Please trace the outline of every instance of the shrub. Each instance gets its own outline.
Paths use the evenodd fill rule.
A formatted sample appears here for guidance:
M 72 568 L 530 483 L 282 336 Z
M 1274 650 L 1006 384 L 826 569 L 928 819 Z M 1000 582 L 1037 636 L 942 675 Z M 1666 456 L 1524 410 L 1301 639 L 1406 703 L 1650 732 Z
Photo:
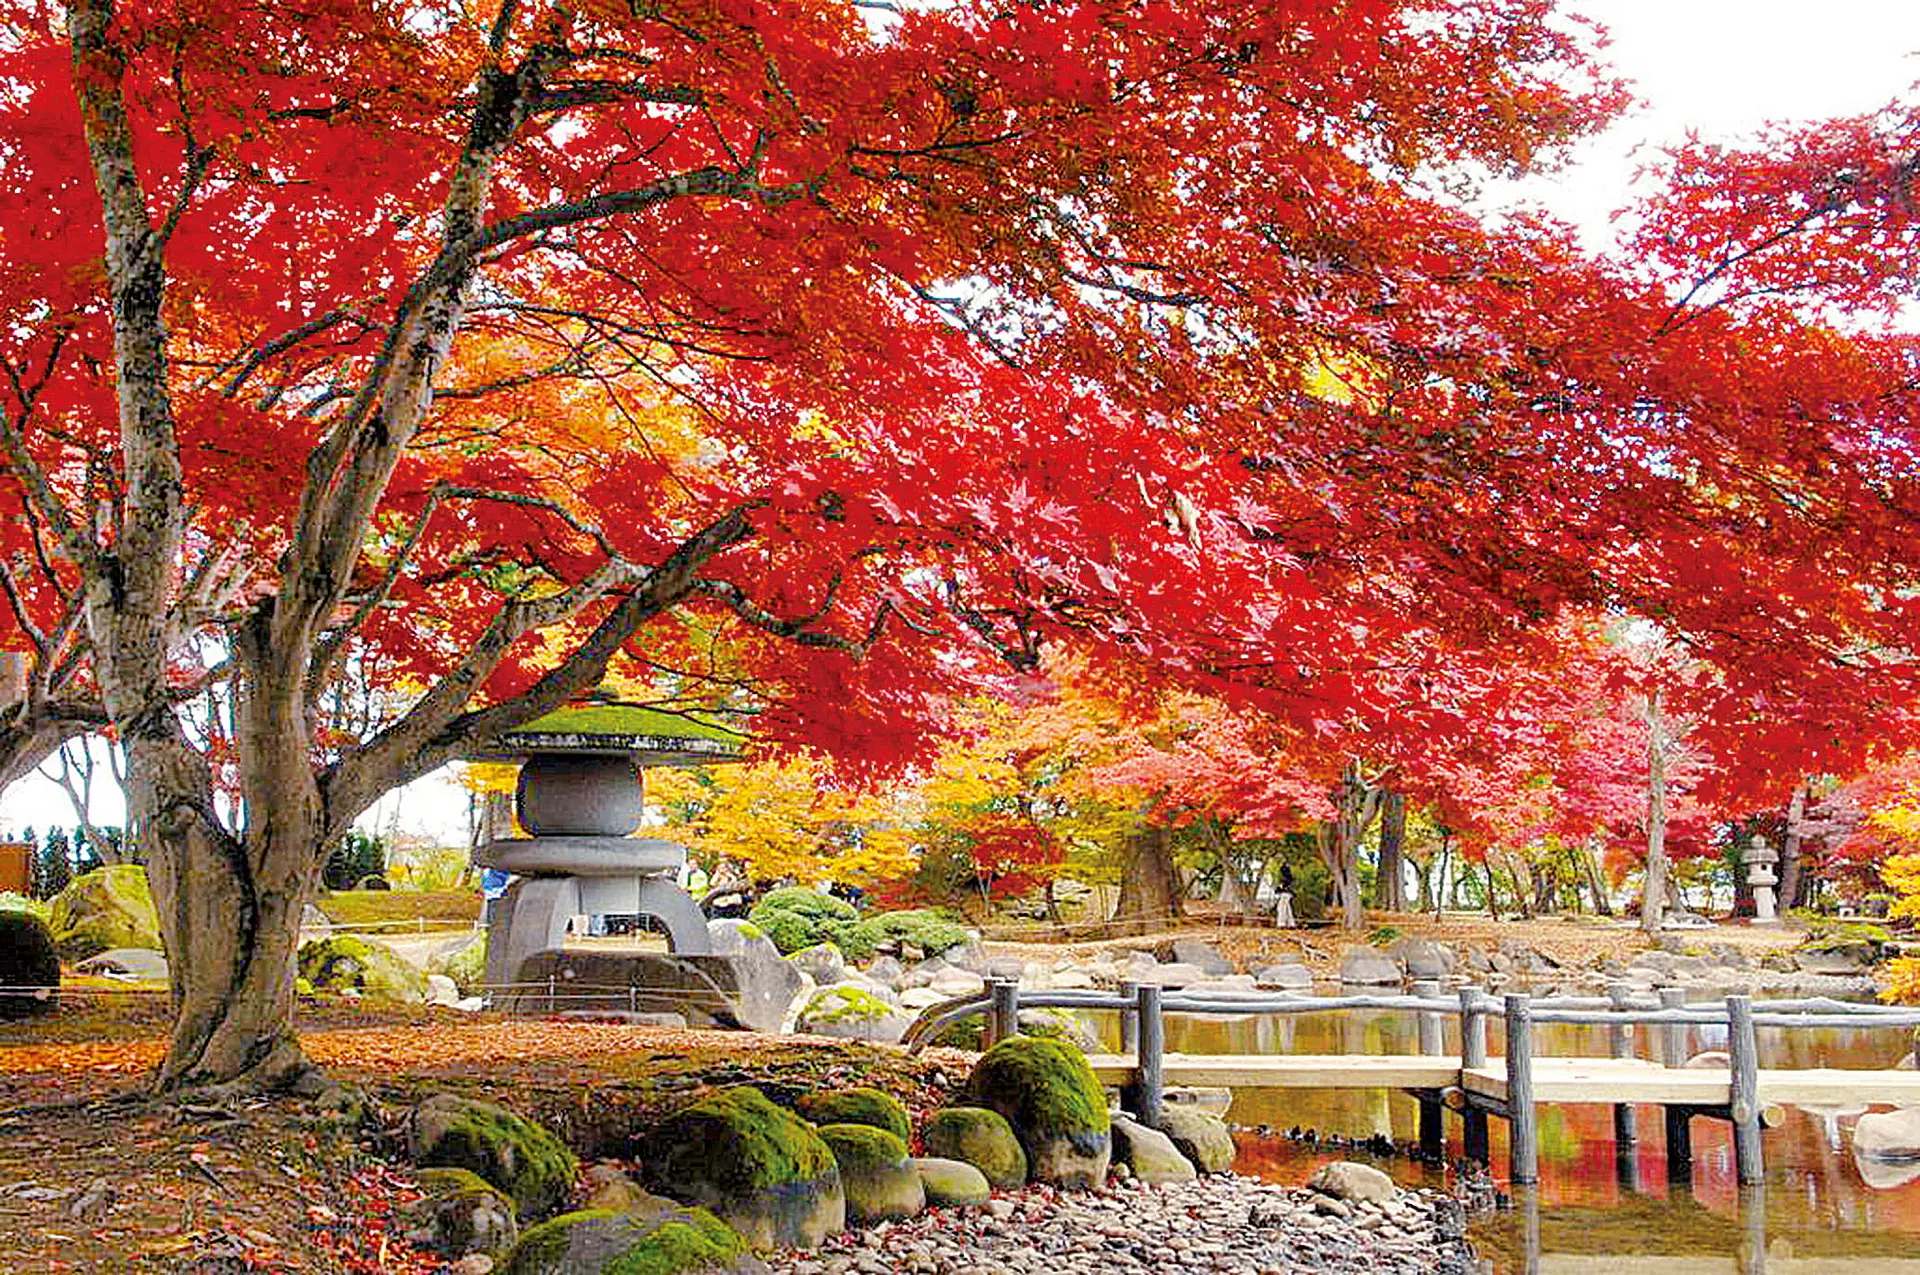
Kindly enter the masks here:
M 784 955 L 824 941 L 832 941 L 846 949 L 842 939 L 858 922 L 858 912 L 851 904 L 808 887 L 783 887 L 770 892 L 749 913 L 748 920 L 765 934 Z
M 854 929 L 858 943 L 869 954 L 882 943 L 899 942 L 910 944 L 929 956 L 938 954 L 968 942 L 968 930 L 933 910 L 917 909 L 881 914 L 859 923 Z
M 26 989 L 48 989 L 43 991 L 0 992 L 0 1019 L 16 1018 L 49 1011 L 56 1003 L 52 993 L 58 989 L 61 976 L 59 958 L 49 929 L 41 919 L 23 910 L 0 910 L 0 987 Z

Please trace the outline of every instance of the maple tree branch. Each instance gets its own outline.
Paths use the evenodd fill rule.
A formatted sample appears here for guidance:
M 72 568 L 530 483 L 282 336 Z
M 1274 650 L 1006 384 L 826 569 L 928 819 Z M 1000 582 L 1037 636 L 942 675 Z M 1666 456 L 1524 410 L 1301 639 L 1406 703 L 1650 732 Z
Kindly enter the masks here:
M 792 619 L 782 618 L 762 609 L 752 602 L 738 585 L 726 581 L 703 579 L 695 582 L 692 592 L 719 602 L 740 618 L 754 627 L 806 647 L 835 650 L 859 659 L 865 657 L 883 634 L 889 620 L 896 613 L 892 601 L 883 601 L 875 612 L 863 636 L 853 639 L 812 628 L 832 607 L 840 583 L 837 576 L 830 585 L 826 602 L 811 615 Z
M 766 502 L 757 499 L 738 506 L 686 540 L 655 567 L 644 569 L 620 559 L 608 563 L 574 588 L 548 598 L 506 603 L 459 662 L 398 720 L 329 767 L 320 782 L 329 830 L 343 829 L 380 794 L 473 750 L 600 683 L 612 658 L 644 624 L 691 596 L 701 566 L 754 535 L 750 514 Z M 465 708 L 521 635 L 582 613 L 586 607 L 618 590 L 625 594 L 569 655 L 522 694 L 500 703 L 469 711 Z

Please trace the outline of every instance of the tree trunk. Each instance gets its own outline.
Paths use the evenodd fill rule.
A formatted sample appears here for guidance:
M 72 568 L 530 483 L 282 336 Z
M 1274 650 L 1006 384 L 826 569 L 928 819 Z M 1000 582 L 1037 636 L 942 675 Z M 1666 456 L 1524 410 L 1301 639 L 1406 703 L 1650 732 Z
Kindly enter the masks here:
M 1178 922 L 1181 912 L 1178 876 L 1172 857 L 1171 831 L 1166 825 L 1147 825 L 1127 838 L 1125 846 L 1119 897 L 1113 919 L 1121 932 L 1137 934 Z
M 1614 912 L 1598 855 L 1590 843 L 1580 851 L 1580 855 L 1588 886 L 1594 900 L 1595 915 L 1612 918 Z
M 1406 802 L 1404 796 L 1396 792 L 1385 792 L 1382 797 L 1377 899 L 1381 909 L 1397 912 L 1405 911 L 1407 906 L 1403 870 L 1406 823 Z
M 1331 794 L 1337 815 L 1330 824 L 1322 824 L 1317 840 L 1322 859 L 1329 871 L 1340 903 L 1343 928 L 1350 933 L 1364 929 L 1364 902 L 1361 895 L 1358 867 L 1358 846 L 1380 810 L 1383 791 L 1378 785 L 1378 779 L 1368 780 L 1357 761 L 1350 762 L 1343 773 L 1339 787 Z
M 1647 708 L 1648 736 L 1648 808 L 1647 825 L 1648 851 L 1642 902 L 1641 928 L 1649 934 L 1657 934 L 1661 931 L 1667 896 L 1668 863 L 1665 845 L 1668 800 L 1666 726 L 1661 714 L 1659 691 L 1649 693 Z
M 1782 912 L 1807 904 L 1801 895 L 1806 892 L 1812 874 L 1806 873 L 1803 855 L 1803 828 L 1808 796 L 1806 783 L 1796 784 L 1786 816 L 1781 861 L 1779 892 L 1779 907 Z

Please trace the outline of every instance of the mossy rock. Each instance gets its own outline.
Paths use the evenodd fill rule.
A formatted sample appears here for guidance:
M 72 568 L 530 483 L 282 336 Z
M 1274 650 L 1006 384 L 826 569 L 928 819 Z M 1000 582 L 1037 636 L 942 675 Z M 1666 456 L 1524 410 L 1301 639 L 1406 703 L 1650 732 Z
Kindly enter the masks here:
M 303 943 L 298 952 L 298 973 L 317 990 L 337 992 L 351 991 L 364 996 L 385 998 L 411 1004 L 424 1004 L 429 997 L 426 976 L 384 945 L 351 935 L 333 935 Z
M 928 1156 L 959 1161 L 972 1165 L 982 1173 L 993 1188 L 1016 1189 L 1027 1182 L 1028 1170 L 1025 1152 L 1011 1124 L 999 1112 L 984 1108 L 963 1106 L 944 1109 L 933 1114 L 924 1132 L 923 1140 Z
M 845 1228 L 846 1200 L 834 1152 L 803 1119 L 775 1105 L 752 1086 L 736 1086 L 708 1096 L 662 1121 L 648 1140 L 642 1156 L 654 1190 L 710 1209 L 741 1233 L 753 1248 L 810 1247 Z
M 802 1096 L 795 1104 L 796 1110 L 815 1125 L 856 1124 L 887 1130 L 904 1142 L 911 1136 L 911 1121 L 905 1106 L 892 1095 L 871 1087 L 858 1087 L 853 1089 L 820 1091 Z
M 399 1211 L 408 1239 L 418 1246 L 455 1259 L 477 1252 L 497 1257 L 513 1246 L 519 1235 L 517 1213 L 510 1197 L 469 1169 L 445 1167 L 420 1169 L 416 1176 L 424 1197 Z
M 414 1109 L 409 1124 L 409 1147 L 416 1164 L 470 1169 L 512 1199 L 520 1219 L 535 1219 L 552 1213 L 566 1202 L 579 1167 L 574 1154 L 547 1129 L 495 1104 L 449 1094 L 433 1095 Z
M 829 1124 L 817 1131 L 834 1155 L 839 1168 L 845 1194 L 847 1219 L 853 1225 L 913 1217 L 924 1210 L 927 1200 L 921 1178 L 911 1162 L 904 1140 L 887 1130 L 863 1124 Z
M 1068 1188 L 1087 1189 L 1103 1185 L 1111 1157 L 1111 1131 L 1104 1093 L 1081 1051 L 1067 1041 L 1016 1035 L 996 1044 L 982 1057 L 971 1079 L 971 1093 L 978 1105 L 1000 1112 L 1011 1124 L 1027 1156 L 1030 1179 Z
M 47 1012 L 57 1007 L 57 993 L 61 980 L 60 959 L 52 934 L 46 923 L 32 913 L 9 909 L 0 911 L 0 987 L 31 989 L 44 989 L 0 995 L 0 1019 L 14 1019 Z
M 935 1207 L 978 1207 L 984 1205 L 990 1197 L 991 1186 L 984 1174 L 975 1166 L 963 1161 L 938 1157 L 920 1157 L 911 1162 L 921 1181 L 927 1203 Z
M 122 864 L 104 867 L 76 878 L 53 899 L 49 912 L 49 928 L 61 957 L 71 963 L 117 947 L 164 951 L 158 918 L 146 871 L 142 866 Z
M 848 985 L 823 988 L 812 995 L 796 1017 L 795 1028 L 798 1032 L 842 1038 L 884 1042 L 898 1042 L 912 1022 L 911 1016 L 866 989 Z
M 695 1207 L 654 1216 L 599 1210 L 586 1210 L 564 1214 L 528 1230 L 498 1269 L 501 1275 L 750 1275 L 764 1275 L 768 1267 L 750 1254 L 742 1236 L 705 1209 Z

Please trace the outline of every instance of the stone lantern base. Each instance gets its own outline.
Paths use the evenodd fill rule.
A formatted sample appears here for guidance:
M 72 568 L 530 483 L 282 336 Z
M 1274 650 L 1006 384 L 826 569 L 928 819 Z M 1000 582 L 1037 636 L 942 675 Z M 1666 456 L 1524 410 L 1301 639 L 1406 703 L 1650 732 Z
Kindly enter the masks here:
M 523 962 L 535 953 L 561 947 L 573 916 L 648 915 L 663 923 L 671 951 L 677 955 L 704 956 L 712 952 L 704 915 L 675 879 L 688 854 L 682 845 L 664 840 L 606 836 L 576 836 L 492 841 L 474 854 L 475 863 L 515 873 L 519 878 L 494 905 L 490 917 L 486 982 L 498 990 L 513 982 Z

